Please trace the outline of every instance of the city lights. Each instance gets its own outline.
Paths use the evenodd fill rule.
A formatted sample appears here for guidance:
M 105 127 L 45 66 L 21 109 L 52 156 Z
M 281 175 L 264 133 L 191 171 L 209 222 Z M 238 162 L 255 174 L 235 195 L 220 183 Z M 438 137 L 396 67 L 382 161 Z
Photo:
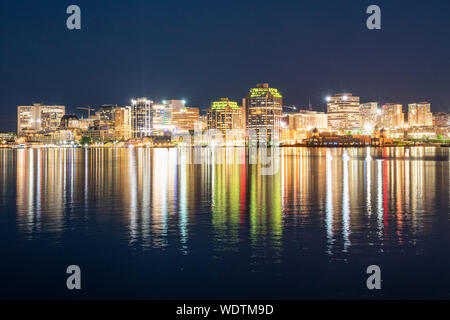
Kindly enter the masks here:
M 212 101 L 208 110 L 186 106 L 186 100 L 163 100 L 159 103 L 146 98 L 132 98 L 130 106 L 102 105 L 95 108 L 76 108 L 88 111 L 88 118 L 65 113 L 65 106 L 47 106 L 39 104 L 17 107 L 18 130 L 17 137 L 2 140 L 2 147 L 32 146 L 61 147 L 73 146 L 122 147 L 136 146 L 151 147 L 175 147 L 180 144 L 180 140 L 174 137 L 181 135 L 189 135 L 209 129 L 219 130 L 224 136 L 223 146 L 245 146 L 249 132 L 255 132 L 258 139 L 269 142 L 276 139 L 282 145 L 330 146 L 405 145 L 413 144 L 444 145 L 449 139 L 449 115 L 445 113 L 432 114 L 430 102 L 409 103 L 407 113 L 403 111 L 403 105 L 398 103 L 360 102 L 360 98 L 350 93 L 344 93 L 327 96 L 327 112 L 313 111 L 311 105 L 306 110 L 293 106 L 286 106 L 291 111 L 283 114 L 283 98 L 278 89 L 270 88 L 266 82 L 251 88 L 242 105 L 227 98 Z

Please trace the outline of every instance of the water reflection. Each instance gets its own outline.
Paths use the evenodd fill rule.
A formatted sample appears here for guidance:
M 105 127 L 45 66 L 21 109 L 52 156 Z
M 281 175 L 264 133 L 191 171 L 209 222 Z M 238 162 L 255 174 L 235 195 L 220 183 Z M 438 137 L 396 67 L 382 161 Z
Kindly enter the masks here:
M 0 150 L 0 187 L 2 219 L 15 213 L 16 226 L 20 235 L 27 239 L 47 237 L 61 246 L 65 233 L 76 232 L 78 236 L 109 237 L 127 242 L 131 248 L 147 250 L 162 250 L 174 248 L 184 255 L 190 254 L 195 246 L 210 245 L 218 258 L 225 254 L 246 251 L 254 264 L 261 260 L 279 262 L 283 259 L 283 252 L 290 251 L 313 250 L 325 253 L 332 257 L 343 257 L 351 253 L 386 252 L 399 249 L 412 250 L 423 239 L 434 232 L 440 219 L 448 219 L 449 197 L 449 150 L 436 148 L 330 149 L 286 148 L 281 150 L 280 172 L 274 175 L 261 175 L 261 164 L 248 164 L 248 154 L 245 148 L 224 148 L 217 152 L 202 150 L 200 165 L 188 160 L 194 156 L 190 150 L 162 149 L 48 149 Z

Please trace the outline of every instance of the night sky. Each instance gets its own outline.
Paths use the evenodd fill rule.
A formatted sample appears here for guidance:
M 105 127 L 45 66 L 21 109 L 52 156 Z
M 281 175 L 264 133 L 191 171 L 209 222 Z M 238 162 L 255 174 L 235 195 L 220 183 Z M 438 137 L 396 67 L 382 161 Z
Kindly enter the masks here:
M 408 103 L 426 100 L 432 102 L 432 111 L 450 111 L 450 1 L 395 1 L 324 0 L 292 1 L 216 1 L 151 1 L 147 0 L 111 1 L 47 1 L 0 0 L 0 130 L 16 130 L 16 105 L 28 105 L 34 102 L 66 105 L 69 111 L 76 112 L 75 107 L 110 103 L 124 105 L 133 97 L 145 96 L 153 100 L 172 99 L 186 99 L 189 106 L 208 107 L 211 100 L 227 97 L 240 102 L 251 87 L 260 82 L 268 82 L 284 95 L 285 104 L 307 106 L 309 96 L 315 110 L 325 110 L 325 96 L 339 92 L 350 92 L 361 97 L 362 102 L 370 101 Z M 371 31 L 366 28 L 366 8 L 372 4 L 380 5 L 382 12 L 382 30 Z M 66 8 L 72 4 L 80 6 L 82 14 L 82 28 L 79 32 L 66 29 Z

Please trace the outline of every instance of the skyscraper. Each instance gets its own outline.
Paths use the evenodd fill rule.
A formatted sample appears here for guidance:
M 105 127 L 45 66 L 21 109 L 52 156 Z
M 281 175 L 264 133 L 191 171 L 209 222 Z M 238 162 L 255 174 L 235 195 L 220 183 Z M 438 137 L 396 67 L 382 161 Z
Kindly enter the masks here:
M 117 105 L 109 105 L 105 104 L 105 105 L 100 106 L 98 113 L 99 119 L 101 123 L 109 124 L 113 122 L 115 118 L 115 110 L 117 107 Z
M 380 126 L 383 128 L 389 129 L 393 129 L 400 128 L 404 126 L 404 114 L 402 110 L 402 104 L 389 103 L 382 105 L 381 113 L 381 117 Z
M 369 103 L 364 103 L 360 105 L 361 129 L 366 131 L 370 131 L 374 129 L 377 124 L 378 112 L 378 102 L 367 102 Z
M 430 103 L 426 102 L 422 102 L 418 103 L 408 104 L 409 109 L 408 110 L 408 123 L 409 127 L 418 126 L 432 126 L 433 118 L 431 111 L 431 107 Z
M 247 123 L 247 130 L 255 130 L 258 138 L 268 142 L 272 141 L 276 138 L 279 139 L 280 135 L 280 129 L 282 114 L 282 96 L 277 89 L 269 88 L 269 83 L 264 83 L 262 84 L 257 84 L 256 88 L 252 88 L 244 101 L 245 103 L 244 108 L 246 115 Z
M 50 106 L 39 104 L 33 104 L 33 106 L 18 106 L 17 112 L 18 126 L 18 134 L 19 136 L 27 132 L 48 131 L 54 131 L 58 129 L 60 125 L 62 117 L 65 115 L 65 106 Z
M 173 111 L 178 111 L 185 108 L 186 106 L 186 101 L 184 100 L 175 100 L 171 99 L 173 100 L 165 100 L 163 101 L 164 109 L 164 119 L 165 125 L 172 125 L 172 115 Z
M 328 98 L 328 103 L 327 107 L 328 111 L 328 125 L 329 129 L 334 130 L 355 131 L 360 130 L 361 126 L 360 115 L 360 98 L 349 93 L 342 93 Z
M 199 122 L 200 118 L 200 112 L 199 108 L 184 107 L 182 108 L 174 108 L 172 111 L 172 124 L 177 131 L 191 131 L 195 129 L 195 123 Z
M 208 129 L 216 129 L 220 131 L 224 134 L 225 140 L 227 140 L 227 134 L 231 134 L 234 136 L 238 136 L 242 131 L 242 109 L 238 106 L 237 102 L 230 101 L 228 98 L 221 98 L 220 101 L 216 101 L 212 102 L 210 108 L 208 112 Z
M 165 104 L 154 104 L 153 107 L 153 135 L 163 135 L 167 127 L 168 120 L 170 120 L 165 116 L 168 116 L 168 113 L 166 111 Z
M 133 138 L 141 138 L 153 135 L 152 134 L 153 126 L 153 101 L 149 100 L 146 98 L 139 98 L 135 100 L 132 100 L 131 111 L 131 133 Z
M 115 138 L 118 140 L 127 140 L 131 138 L 131 107 L 119 107 L 115 109 L 115 116 L 114 114 L 115 122 L 114 120 L 115 128 Z

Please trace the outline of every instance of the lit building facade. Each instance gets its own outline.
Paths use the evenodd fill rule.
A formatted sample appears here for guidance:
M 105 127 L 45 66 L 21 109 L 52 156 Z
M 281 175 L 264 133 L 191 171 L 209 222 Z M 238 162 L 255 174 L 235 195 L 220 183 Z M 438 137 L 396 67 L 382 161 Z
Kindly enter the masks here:
M 432 126 L 433 122 L 433 116 L 431 112 L 431 107 L 430 103 L 426 102 L 422 102 L 418 103 L 408 104 L 408 127 L 421 126 Z
M 127 140 L 131 138 L 131 107 L 119 107 L 115 109 L 114 121 L 115 137 L 118 140 Z
M 17 115 L 17 121 L 18 127 L 17 132 L 19 136 L 26 132 L 38 131 L 39 125 L 38 121 L 40 121 L 39 114 L 39 109 L 35 106 L 18 106 Z
M 369 103 L 364 103 L 360 105 L 360 113 L 361 129 L 365 131 L 370 131 L 374 129 L 377 125 L 379 121 L 378 120 L 379 115 L 378 106 L 378 102 L 367 102 Z
M 56 105 L 52 106 L 48 106 L 40 104 L 33 104 L 33 106 L 18 106 L 17 112 L 18 134 L 20 136 L 27 132 L 48 131 L 54 131 L 58 129 L 60 125 L 62 117 L 65 115 L 65 106 L 60 106 Z
M 3 143 L 15 141 L 17 136 L 16 135 L 14 132 L 0 132 L 0 143 Z
M 91 128 L 88 130 L 84 132 L 84 135 L 92 139 L 93 142 L 98 142 L 102 143 L 109 142 L 115 140 L 115 130 L 106 126 L 104 127 L 99 127 Z
M 440 112 L 436 112 L 438 113 L 433 113 L 433 126 L 438 127 L 446 127 L 450 126 L 450 115 L 446 113 Z
M 40 117 L 40 131 L 54 131 L 58 129 L 60 125 L 62 117 L 65 115 L 65 106 L 43 106 L 39 106 L 40 112 L 39 111 Z
M 402 104 L 388 103 L 382 106 L 381 110 L 381 114 L 380 127 L 388 129 L 395 129 L 404 127 L 404 118 L 405 116 L 403 112 L 403 108 Z
M 97 117 L 100 122 L 101 125 L 107 125 L 112 126 L 114 125 L 115 115 L 115 110 L 117 107 L 117 105 L 102 105 L 97 112 Z
M 179 109 L 178 108 L 172 109 L 172 126 L 178 131 L 191 131 L 195 129 L 195 125 L 200 119 L 200 112 L 199 108 L 184 107 Z
M 161 104 L 153 104 L 153 135 L 164 135 L 168 133 L 173 132 L 174 128 L 172 124 L 172 117 L 173 105 L 170 101 L 168 102 L 165 101 Z M 181 109 L 174 109 L 176 110 L 182 110 Z
M 182 109 L 186 108 L 186 101 L 184 100 L 175 100 L 171 99 L 173 100 L 165 100 L 163 101 L 164 111 L 163 116 L 164 114 L 164 125 L 167 126 L 171 126 L 172 124 L 172 114 L 175 109 L 175 111 L 179 111 Z
M 327 114 L 323 112 L 312 111 L 306 110 L 301 110 L 297 113 L 293 114 L 287 114 L 287 127 L 292 130 L 310 130 L 316 128 L 322 130 L 326 130 L 328 127 Z
M 327 98 L 328 102 L 327 106 L 328 120 L 328 128 L 332 130 L 341 131 L 339 130 L 348 131 L 356 131 L 360 130 L 361 126 L 360 109 L 360 98 L 349 93 L 341 93 Z
M 152 135 L 153 127 L 153 101 L 146 98 L 140 98 L 132 100 L 131 111 L 131 133 L 133 138 L 140 138 L 147 137 Z
M 80 123 L 79 118 L 75 115 L 64 115 L 61 120 L 60 125 L 60 129 L 62 130 L 75 129 L 79 129 L 80 127 Z
M 240 136 L 242 132 L 242 109 L 238 106 L 237 102 L 230 101 L 228 98 L 221 98 L 220 101 L 216 101 L 212 103 L 208 112 L 208 129 L 215 129 L 221 131 L 224 135 L 226 141 L 227 139 L 227 135 L 231 134 L 234 136 Z
M 309 133 L 305 130 L 301 130 L 291 129 L 286 128 L 288 129 L 281 129 L 281 143 L 286 144 L 293 144 L 302 142 L 302 141 L 307 139 Z
M 282 113 L 283 98 L 277 89 L 269 88 L 269 84 L 265 83 L 261 84 L 257 84 L 256 88 L 252 88 L 244 101 L 244 107 L 246 118 L 246 130 L 255 130 L 259 139 L 269 142 L 280 138 L 280 133 Z

